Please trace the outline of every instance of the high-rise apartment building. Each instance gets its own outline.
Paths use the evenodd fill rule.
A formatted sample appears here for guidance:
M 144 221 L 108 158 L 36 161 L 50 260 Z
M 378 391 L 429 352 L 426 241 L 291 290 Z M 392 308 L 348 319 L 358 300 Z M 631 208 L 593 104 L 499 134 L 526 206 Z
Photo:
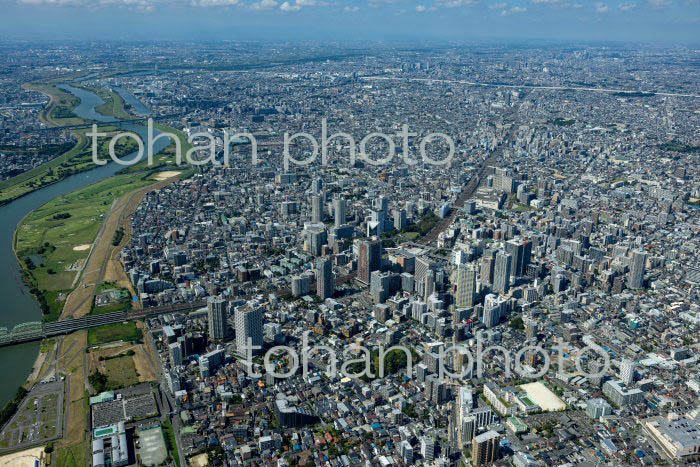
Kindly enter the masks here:
M 263 315 L 261 309 L 256 307 L 255 308 L 245 305 L 240 307 L 236 308 L 235 313 L 236 345 L 238 353 L 242 355 L 246 355 L 246 349 L 248 345 L 248 338 L 253 346 L 258 346 L 262 347 L 263 343 Z M 253 350 L 254 354 L 261 350 Z
M 333 296 L 334 290 L 334 286 L 332 266 L 332 260 L 329 258 L 319 258 L 316 262 L 316 287 L 317 285 L 316 295 L 320 298 L 324 300 Z
M 477 436 L 472 439 L 472 466 L 483 466 L 493 463 L 498 458 L 499 450 L 499 442 L 500 436 L 495 430 L 490 430 Z
M 468 265 L 459 265 L 455 273 L 455 306 L 458 308 L 466 308 L 474 306 L 476 297 L 476 268 L 470 264 Z
M 336 197 L 333 201 L 334 217 L 334 226 L 337 228 L 341 226 L 346 223 L 347 215 L 347 208 L 345 199 L 340 197 Z
M 632 252 L 630 264 L 630 270 L 628 276 L 628 287 L 632 289 L 637 289 L 642 288 L 643 284 L 646 258 L 646 253 L 639 250 L 637 250 Z
M 207 303 L 209 338 L 213 340 L 224 340 L 228 335 L 228 325 L 227 320 L 228 302 L 224 299 L 220 297 L 209 297 Z
M 370 283 L 371 273 L 381 268 L 381 243 L 378 241 L 366 240 L 359 241 L 359 249 L 358 270 L 357 279 L 361 282 L 368 284 Z
M 512 255 L 500 251 L 496 256 L 494 271 L 493 286 L 493 290 L 499 293 L 507 293 L 510 287 L 510 281 L 512 266 Z
M 311 200 L 312 214 L 312 222 L 319 223 L 323 221 L 323 195 L 314 195 Z

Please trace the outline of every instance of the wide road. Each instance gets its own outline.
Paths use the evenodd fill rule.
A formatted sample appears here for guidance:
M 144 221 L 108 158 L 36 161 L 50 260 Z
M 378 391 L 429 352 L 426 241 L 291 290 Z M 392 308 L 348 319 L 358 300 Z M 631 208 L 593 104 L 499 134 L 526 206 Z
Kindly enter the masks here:
M 577 91 L 607 93 L 625 93 L 629 94 L 638 93 L 648 93 L 661 96 L 675 97 L 700 98 L 700 95 L 675 93 L 661 92 L 650 90 L 636 90 L 609 88 L 577 87 L 565 86 L 554 86 L 523 84 L 502 84 L 475 82 L 463 80 L 456 80 L 429 78 L 412 78 L 381 76 L 367 76 L 360 79 L 371 81 L 374 80 L 417 82 L 434 83 L 459 84 L 471 86 L 516 89 L 535 89 L 565 91 Z

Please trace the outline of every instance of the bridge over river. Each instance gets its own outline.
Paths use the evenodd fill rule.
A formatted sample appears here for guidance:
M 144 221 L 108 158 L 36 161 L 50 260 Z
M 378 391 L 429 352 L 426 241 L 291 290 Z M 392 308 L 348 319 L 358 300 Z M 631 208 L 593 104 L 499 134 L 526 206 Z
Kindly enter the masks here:
M 48 323 L 36 322 L 30 322 L 18 324 L 11 330 L 0 328 L 0 346 L 5 346 L 40 340 L 45 338 L 69 333 L 84 329 L 105 325 L 153 317 L 162 314 L 195 310 L 206 307 L 206 302 L 199 301 L 189 303 L 160 306 L 128 311 L 120 311 L 86 316 L 78 318 Z

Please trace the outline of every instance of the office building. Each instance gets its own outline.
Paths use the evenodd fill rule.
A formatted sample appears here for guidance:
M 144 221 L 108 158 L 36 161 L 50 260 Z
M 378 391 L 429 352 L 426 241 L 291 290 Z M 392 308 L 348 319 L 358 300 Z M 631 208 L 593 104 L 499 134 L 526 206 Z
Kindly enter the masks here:
M 432 261 L 425 257 L 417 257 L 415 260 L 415 270 L 414 275 L 416 283 L 420 283 L 428 273 L 428 271 L 434 269 L 434 265 Z
M 312 193 L 317 195 L 321 194 L 324 185 L 322 179 L 318 177 L 317 177 L 312 180 L 311 189 Z
M 314 256 L 321 256 L 323 252 L 323 246 L 327 244 L 328 240 L 327 232 L 323 225 L 312 225 L 306 227 L 305 232 L 307 237 L 308 247 L 308 251 Z

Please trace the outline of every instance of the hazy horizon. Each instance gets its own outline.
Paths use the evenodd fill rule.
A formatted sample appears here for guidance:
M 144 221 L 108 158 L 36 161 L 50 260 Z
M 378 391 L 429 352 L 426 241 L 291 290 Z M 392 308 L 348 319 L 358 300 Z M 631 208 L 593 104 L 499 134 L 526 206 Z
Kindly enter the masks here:
M 358 40 L 417 41 L 521 40 L 679 42 L 695 42 L 700 40 L 700 0 L 659 0 L 584 2 L 561 0 L 524 0 L 507 2 L 468 0 L 372 0 L 365 1 L 283 0 L 102 0 L 95 4 L 80 0 L 20 0 L 5 3 L 5 12 L 0 21 L 3 31 L 1 39 L 40 40 L 258 40 Z

